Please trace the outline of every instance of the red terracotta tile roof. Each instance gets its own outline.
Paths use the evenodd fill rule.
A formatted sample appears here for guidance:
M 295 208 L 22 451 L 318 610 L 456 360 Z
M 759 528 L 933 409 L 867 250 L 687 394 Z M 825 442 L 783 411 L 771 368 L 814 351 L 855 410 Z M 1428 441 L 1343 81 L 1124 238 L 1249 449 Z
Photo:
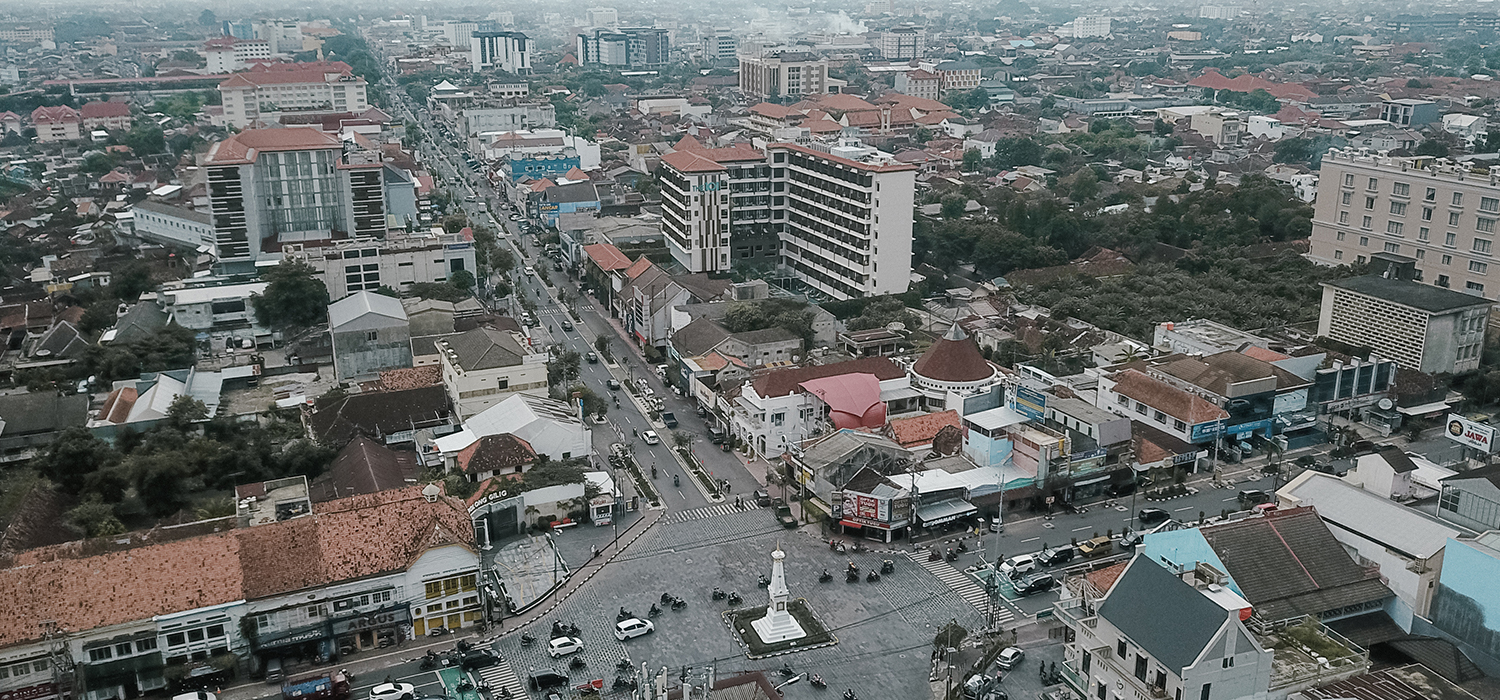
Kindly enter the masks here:
M 456 463 L 459 469 L 467 474 L 481 474 L 487 472 L 494 472 L 499 475 L 516 473 L 516 470 L 534 462 L 538 456 L 527 441 L 511 434 L 485 436 L 457 454 Z
M 1282 360 L 1289 359 L 1288 355 L 1264 348 L 1256 346 L 1251 346 L 1241 351 L 1242 354 L 1262 361 L 1270 363 Z
M 696 139 L 691 136 L 684 136 L 671 148 L 675 151 L 706 151 L 707 149 Z
M 817 379 L 856 373 L 872 374 L 880 381 L 896 379 L 905 376 L 905 370 L 889 358 L 875 357 L 828 364 L 802 367 L 774 369 L 760 374 L 753 378 L 751 383 L 760 397 L 777 397 L 791 395 L 802 383 Z
M 1157 380 L 1135 369 L 1128 369 L 1115 375 L 1114 392 L 1159 410 L 1174 418 L 1182 420 L 1190 426 L 1229 417 L 1224 410 L 1206 400 Z
M 40 620 L 54 620 L 60 629 L 73 633 L 244 599 L 238 539 L 233 531 L 98 554 L 83 554 L 84 549 L 98 545 L 97 541 L 75 542 L 18 553 L 0 573 L 0 644 L 0 649 L 41 638 Z M 298 561 L 287 565 L 296 569 Z
M 609 272 L 617 270 L 628 269 L 632 264 L 628 257 L 615 246 L 607 243 L 584 245 L 583 250 L 588 257 L 604 271 Z
M 249 71 L 237 73 L 220 83 L 219 87 L 251 87 L 256 86 L 307 83 L 323 83 L 327 81 L 326 75 L 348 76 L 353 77 L 352 68 L 342 61 L 325 62 L 316 62 L 283 64 L 257 63 Z M 357 82 L 364 83 L 364 78 L 356 78 Z
M 683 173 L 704 172 L 719 172 L 727 170 L 715 161 L 696 151 L 686 150 L 678 150 L 663 156 L 661 161 L 677 171 Z
M 651 269 L 654 265 L 648 258 L 643 255 L 636 260 L 626 271 L 626 277 L 632 281 L 642 274 Z
M 893 419 L 888 422 L 893 440 L 902 446 L 907 448 L 930 443 L 944 427 L 951 426 L 962 429 L 962 422 L 957 410 L 946 410 L 939 412 L 904 418 Z
M 129 105 L 125 103 L 112 101 L 104 102 L 95 101 L 84 104 L 81 109 L 82 117 L 86 119 L 93 118 L 126 117 L 131 115 Z
M 750 107 L 749 111 L 754 114 L 758 114 L 769 118 L 781 120 L 798 114 L 797 111 L 787 107 L 767 102 L 763 102 Z
M 836 93 L 835 94 L 821 95 L 816 98 L 815 102 L 824 109 L 832 111 L 849 112 L 877 110 L 876 106 L 852 94 Z
M 274 129 L 248 129 L 219 142 L 210 151 L 209 164 L 233 164 L 254 162 L 259 152 L 342 149 L 343 143 L 338 137 L 318 129 L 302 128 L 278 128 Z
M 1317 96 L 1312 91 L 1300 85 L 1276 83 L 1251 74 L 1243 74 L 1230 79 L 1214 68 L 1206 68 L 1204 73 L 1188 82 L 1188 86 L 1247 93 L 1261 88 L 1277 98 L 1294 98 L 1309 99 Z
M 403 488 L 330 501 L 316 508 L 312 515 L 237 531 L 240 567 L 243 571 L 244 598 L 254 599 L 298 591 L 338 582 L 402 571 L 431 546 L 454 543 L 472 548 L 473 527 L 462 502 L 443 495 L 430 504 L 423 496 L 421 484 Z
M 46 124 L 76 122 L 80 121 L 80 117 L 77 111 L 65 105 L 45 106 L 38 107 L 31 113 L 31 123 L 36 124 Z
M 1115 583 L 1124 572 L 1129 562 L 1123 561 L 1085 574 L 1086 581 L 1094 587 L 1100 595 L 1107 594 L 1112 588 Z

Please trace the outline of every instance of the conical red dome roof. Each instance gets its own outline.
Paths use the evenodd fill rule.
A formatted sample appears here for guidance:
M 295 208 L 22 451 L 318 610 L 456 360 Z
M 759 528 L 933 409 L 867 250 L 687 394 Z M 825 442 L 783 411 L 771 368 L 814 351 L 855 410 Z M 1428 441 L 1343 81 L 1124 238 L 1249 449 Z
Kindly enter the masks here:
M 931 346 L 915 364 L 913 370 L 917 375 L 931 380 L 957 383 L 978 381 L 990 378 L 994 372 L 993 367 L 984 359 L 976 342 L 967 335 L 955 322 L 941 340 Z

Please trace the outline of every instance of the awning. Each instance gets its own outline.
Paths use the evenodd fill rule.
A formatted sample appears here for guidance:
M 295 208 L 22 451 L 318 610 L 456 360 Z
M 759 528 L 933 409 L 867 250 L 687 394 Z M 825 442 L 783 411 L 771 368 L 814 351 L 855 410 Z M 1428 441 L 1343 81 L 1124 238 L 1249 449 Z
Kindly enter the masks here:
M 861 529 L 864 527 L 860 524 L 849 520 L 841 520 L 840 525 L 848 528 Z
M 1449 410 L 1451 406 L 1446 402 L 1439 401 L 1412 407 L 1398 407 L 1397 411 L 1402 414 L 1410 416 L 1419 416 Z
M 925 526 L 937 525 L 952 521 L 967 514 L 976 512 L 976 508 L 968 502 L 961 499 L 954 498 L 940 501 L 917 508 L 916 518 Z
M 1100 483 L 1110 479 L 1110 475 L 1107 474 L 1099 477 L 1073 483 L 1075 487 L 1084 486 Z
M 881 392 L 881 401 L 890 401 L 923 397 L 923 393 L 914 388 L 907 386 Z

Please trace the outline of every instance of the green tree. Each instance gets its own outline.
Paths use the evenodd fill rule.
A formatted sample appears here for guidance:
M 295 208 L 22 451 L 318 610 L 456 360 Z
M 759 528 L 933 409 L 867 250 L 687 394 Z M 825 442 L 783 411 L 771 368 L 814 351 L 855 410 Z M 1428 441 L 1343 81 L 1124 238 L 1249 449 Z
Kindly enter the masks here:
M 1080 203 L 1089 201 L 1097 197 L 1099 189 L 1099 179 L 1093 168 L 1082 168 L 1075 174 L 1069 198 Z
M 963 157 L 963 170 L 971 172 L 978 170 L 982 162 L 982 154 L 976 147 L 965 150 Z
M 613 362 L 611 347 L 611 341 L 609 337 L 603 334 L 596 336 L 594 346 L 598 354 L 608 362 Z
M 90 305 L 79 320 L 79 329 L 85 333 L 95 333 L 114 326 L 117 319 L 117 308 L 119 304 L 119 300 L 111 298 L 97 301 Z
M 75 426 L 62 430 L 40 458 L 37 465 L 39 472 L 58 485 L 66 493 L 77 496 L 83 492 L 89 476 L 118 462 L 119 456 L 109 444 L 95 437 L 83 426 Z
M 114 506 L 103 502 L 96 496 L 92 496 L 84 502 L 66 512 L 64 517 L 68 524 L 80 531 L 87 538 L 114 536 L 125 532 L 125 527 L 116 515 Z
M 1447 144 L 1440 140 L 1429 138 L 1420 143 L 1415 150 L 1415 154 L 1421 156 L 1447 157 L 1450 153 L 1450 148 Z
M 219 23 L 215 13 L 209 9 L 204 9 L 200 14 L 198 18 L 198 22 L 201 26 L 210 27 L 217 26 Z
M 440 283 L 425 283 L 414 283 L 408 286 L 406 296 L 412 298 L 418 298 L 454 302 L 462 301 L 470 296 L 470 294 L 446 282 Z
M 582 384 L 575 384 L 568 389 L 568 396 L 571 401 L 573 394 L 577 394 L 582 403 L 583 412 L 587 415 L 604 415 L 607 411 L 609 402 L 589 388 Z
M 475 279 L 473 274 L 466 270 L 459 270 L 452 273 L 447 280 L 449 284 L 458 289 L 467 293 L 475 286 Z
M 1277 142 L 1272 162 L 1282 163 L 1306 164 L 1311 158 L 1312 154 L 1311 150 L 1312 142 L 1306 138 L 1292 138 Z
M 964 215 L 967 202 L 967 198 L 958 194 L 944 195 L 941 201 L 941 214 L 944 219 L 956 219 L 960 218 Z
M 303 327 L 310 326 L 326 319 L 329 297 L 326 288 L 318 278 L 316 270 L 307 264 L 299 262 L 289 262 L 272 267 L 261 276 L 268 282 L 264 294 L 253 298 L 256 314 L 261 323 L 277 327 Z
M 166 419 L 167 424 L 178 429 L 187 429 L 192 423 L 208 418 L 208 411 L 206 405 L 201 401 L 187 395 L 180 395 L 173 399 L 167 410 Z
M 558 386 L 575 380 L 579 377 L 581 356 L 576 351 L 568 350 L 549 360 L 547 364 L 549 385 Z

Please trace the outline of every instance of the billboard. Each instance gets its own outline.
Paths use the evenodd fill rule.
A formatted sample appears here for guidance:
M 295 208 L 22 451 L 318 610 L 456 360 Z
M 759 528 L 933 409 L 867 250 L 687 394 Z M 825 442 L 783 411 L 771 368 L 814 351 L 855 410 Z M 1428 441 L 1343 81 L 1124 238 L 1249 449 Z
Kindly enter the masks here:
M 1448 414 L 1446 421 L 1446 434 L 1448 438 L 1466 446 L 1488 453 L 1492 451 L 1494 440 L 1494 428 L 1488 425 L 1475 422 L 1456 414 Z
M 880 499 L 872 496 L 846 491 L 843 499 L 841 513 L 843 518 L 857 518 L 870 521 L 890 522 L 890 503 L 888 499 Z
M 1041 392 L 1022 386 L 1016 389 L 1012 408 L 1032 420 L 1043 420 L 1046 403 L 1046 397 Z

